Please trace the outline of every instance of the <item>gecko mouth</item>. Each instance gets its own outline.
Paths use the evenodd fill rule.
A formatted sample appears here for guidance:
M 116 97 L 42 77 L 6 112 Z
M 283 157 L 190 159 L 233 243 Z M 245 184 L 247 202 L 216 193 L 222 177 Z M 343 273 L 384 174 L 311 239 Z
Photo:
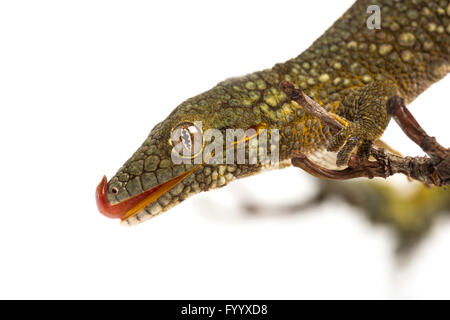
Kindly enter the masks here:
M 109 218 L 117 218 L 123 221 L 132 217 L 177 185 L 177 184 L 181 182 L 202 165 L 199 165 L 167 181 L 152 188 L 142 192 L 130 198 L 115 204 L 110 204 L 107 198 L 107 193 L 108 185 L 106 176 L 103 177 L 96 189 L 96 201 L 98 209 L 102 214 Z

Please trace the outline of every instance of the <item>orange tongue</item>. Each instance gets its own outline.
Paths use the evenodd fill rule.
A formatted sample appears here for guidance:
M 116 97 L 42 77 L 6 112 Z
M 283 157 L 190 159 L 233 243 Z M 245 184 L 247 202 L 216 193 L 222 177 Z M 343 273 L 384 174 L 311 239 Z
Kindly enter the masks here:
M 107 195 L 107 191 L 108 185 L 106 176 L 103 177 L 96 190 L 96 201 L 98 209 L 102 214 L 109 218 L 120 218 L 121 220 L 125 220 L 131 217 L 146 207 L 175 186 L 201 166 L 199 165 L 180 175 L 150 189 L 136 195 L 130 198 L 113 205 L 108 202 Z

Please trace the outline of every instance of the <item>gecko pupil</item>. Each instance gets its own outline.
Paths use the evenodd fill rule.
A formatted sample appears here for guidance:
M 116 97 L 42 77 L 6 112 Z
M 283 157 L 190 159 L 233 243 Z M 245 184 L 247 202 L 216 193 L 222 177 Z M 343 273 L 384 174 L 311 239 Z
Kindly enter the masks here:
M 192 146 L 191 135 L 187 129 L 182 129 L 181 136 L 182 142 L 184 145 L 185 149 L 191 151 Z
M 185 122 L 180 124 L 173 129 L 171 136 L 171 143 L 179 155 L 191 157 L 196 155 L 202 148 L 203 143 L 201 131 L 194 124 Z

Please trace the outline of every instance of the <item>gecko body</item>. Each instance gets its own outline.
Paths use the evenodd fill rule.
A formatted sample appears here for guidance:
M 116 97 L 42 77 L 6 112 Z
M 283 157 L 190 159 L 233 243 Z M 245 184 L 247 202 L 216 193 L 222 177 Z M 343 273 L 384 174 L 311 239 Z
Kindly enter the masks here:
M 175 164 L 171 157 L 173 146 L 170 142 L 175 130 L 183 133 L 185 146 L 195 145 L 188 137 L 195 138 L 206 130 L 215 128 L 224 132 L 228 129 L 272 128 L 279 131 L 279 158 L 285 164 L 296 150 L 310 154 L 314 159 L 332 164 L 327 158 L 330 153 L 338 156 L 333 159 L 335 165 L 345 165 L 351 151 L 362 152 L 381 136 L 389 120 L 385 110 L 385 101 L 393 95 L 400 95 L 409 103 L 432 84 L 445 76 L 450 71 L 450 5 L 448 0 L 414 0 L 406 1 L 372 0 L 358 0 L 320 37 L 305 51 L 296 57 L 265 70 L 221 82 L 209 90 L 185 101 L 175 108 L 165 120 L 156 125 L 142 145 L 122 167 L 110 181 L 103 180 L 97 190 L 97 201 L 100 211 L 112 217 L 120 218 L 127 224 L 135 224 L 160 214 L 196 193 L 223 186 L 235 179 L 259 173 L 266 167 L 262 164 Z M 335 136 L 317 119 L 305 113 L 301 107 L 288 99 L 278 85 L 283 79 L 291 82 L 328 110 L 349 122 L 348 126 Z M 368 16 L 366 10 L 369 5 L 378 5 L 381 11 L 381 29 L 367 29 L 366 20 Z M 202 125 L 201 132 L 192 132 L 198 129 L 193 124 L 200 121 Z

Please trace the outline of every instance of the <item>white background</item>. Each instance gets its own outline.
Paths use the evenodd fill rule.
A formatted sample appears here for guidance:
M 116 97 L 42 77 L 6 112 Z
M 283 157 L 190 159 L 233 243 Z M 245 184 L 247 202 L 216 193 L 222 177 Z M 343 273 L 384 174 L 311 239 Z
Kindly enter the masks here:
M 394 241 L 388 229 L 371 225 L 355 210 L 343 204 L 334 203 L 301 214 L 281 217 L 249 217 L 239 211 L 239 200 L 250 197 L 261 203 L 282 203 L 310 195 L 313 185 L 307 174 L 291 168 L 239 181 L 221 190 L 197 195 L 161 216 L 134 228 L 126 228 L 100 215 L 95 206 L 94 191 L 103 174 L 111 176 L 142 142 L 152 127 L 185 99 L 208 89 L 221 80 L 269 67 L 299 54 L 351 5 L 352 1 L 118 1 L 2 1 L 0 5 L 0 135 L 1 156 L 0 211 L 0 298 L 450 298 L 450 222 L 442 218 L 437 222 L 433 234 L 421 244 L 409 265 L 399 267 L 393 258 Z M 447 100 L 449 77 L 431 88 L 411 105 L 411 109 L 431 135 L 438 136 L 443 144 L 450 145 L 448 130 L 449 108 Z M 416 155 L 421 152 L 391 123 L 384 139 L 405 153 Z

